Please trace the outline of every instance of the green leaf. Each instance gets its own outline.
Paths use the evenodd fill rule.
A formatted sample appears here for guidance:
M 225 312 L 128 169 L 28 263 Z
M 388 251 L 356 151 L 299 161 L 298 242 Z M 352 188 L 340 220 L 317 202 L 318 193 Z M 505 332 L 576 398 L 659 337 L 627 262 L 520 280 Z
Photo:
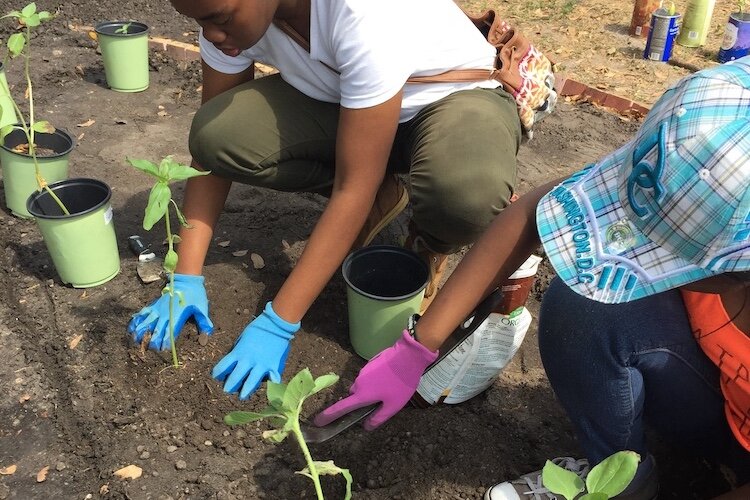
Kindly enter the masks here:
M 159 181 L 152 188 L 146 208 L 143 224 L 144 229 L 148 231 L 152 228 L 154 224 L 160 220 L 167 212 L 169 200 L 171 199 L 171 191 L 169 187 L 165 182 Z
M 10 18 L 8 17 L 18 18 L 22 16 L 21 12 L 19 11 L 14 10 L 6 14 L 1 17 L 0 18 L 1 19 Z
M 174 207 L 176 215 L 177 213 L 178 220 L 181 226 L 187 228 L 192 228 L 192 227 L 187 221 L 183 213 L 180 209 L 175 202 Z M 176 244 L 179 240 L 179 236 L 175 235 L 175 236 L 178 240 L 174 241 Z
M 41 23 L 41 21 L 38 14 L 37 15 L 36 13 L 24 18 L 24 24 L 30 28 L 38 27 Z
M 32 127 L 35 132 L 42 133 L 51 134 L 55 132 L 55 127 L 51 125 L 48 121 L 44 120 L 42 121 L 38 121 L 34 123 Z
M 310 395 L 314 389 L 315 385 L 311 372 L 308 368 L 304 368 L 294 376 L 292 380 L 287 384 L 287 388 L 284 394 L 282 405 L 284 409 L 294 412 L 295 418 L 299 413 L 299 409 L 304 399 Z
M 637 453 L 630 451 L 620 451 L 608 457 L 591 469 L 586 479 L 586 483 L 587 491 L 591 493 L 601 492 L 605 494 L 609 497 L 614 497 L 623 491 L 630 483 L 635 475 L 640 457 Z
M 160 178 L 158 168 L 155 164 L 147 160 L 137 159 L 131 159 L 127 158 L 128 163 L 134 167 L 146 173 L 155 177 Z M 161 180 L 168 180 L 165 178 Z
M 27 5 L 22 9 L 21 14 L 23 17 L 27 17 L 31 16 L 36 13 L 36 4 L 33 2 Z
M 310 394 L 314 394 L 333 385 L 339 380 L 339 376 L 333 373 L 330 373 L 316 378 L 314 382 L 314 387 Z
M 264 431 L 262 435 L 263 438 L 278 443 L 282 442 L 286 438 L 289 433 L 285 431 L 275 429 L 273 430 Z
M 584 490 L 584 483 L 576 474 L 557 465 L 551 461 L 547 460 L 542 472 L 542 482 L 545 488 L 549 489 L 553 493 L 562 495 L 568 500 L 573 500 L 577 494 Z
M 207 175 L 211 172 L 205 171 L 201 171 L 189 166 L 182 164 L 171 159 L 168 165 L 168 174 L 170 181 L 177 181 L 203 175 Z
M 264 411 L 259 413 L 255 412 L 239 411 L 229 412 L 224 418 L 224 422 L 228 425 L 243 425 L 252 422 L 268 418 L 275 414 L 269 413 L 266 408 Z
M 8 38 L 7 45 L 8 49 L 12 58 L 22 54 L 26 41 L 25 35 L 21 33 L 14 33 Z
M 600 492 L 596 492 L 592 493 L 587 493 L 577 499 L 578 500 L 607 500 L 610 498 L 607 494 Z
M 165 270 L 169 273 L 173 273 L 175 271 L 178 259 L 178 255 L 173 249 L 169 249 L 166 254 L 164 259 L 163 266 Z
M 270 405 L 278 410 L 282 410 L 282 407 L 284 395 L 287 389 L 287 385 L 284 383 L 277 383 L 269 381 L 267 383 L 267 398 Z
M 336 475 L 340 474 L 345 478 L 347 483 L 346 488 L 345 500 L 349 500 L 351 497 L 351 491 L 353 480 L 352 476 L 349 470 L 340 468 L 332 461 L 313 461 L 318 474 L 319 475 Z M 295 473 L 312 478 L 309 468 L 308 466 L 302 470 Z
M 45 22 L 50 20 L 54 18 L 54 17 L 50 12 L 46 11 L 40 11 L 38 14 L 39 18 L 41 22 Z
M 169 175 L 169 165 L 173 162 L 172 155 L 164 157 L 160 162 L 158 169 L 160 178 L 164 179 L 168 182 L 170 180 Z
M 4 141 L 5 137 L 13 131 L 16 127 L 13 125 L 7 125 L 1 128 L 0 129 L 0 143 L 4 143 Z

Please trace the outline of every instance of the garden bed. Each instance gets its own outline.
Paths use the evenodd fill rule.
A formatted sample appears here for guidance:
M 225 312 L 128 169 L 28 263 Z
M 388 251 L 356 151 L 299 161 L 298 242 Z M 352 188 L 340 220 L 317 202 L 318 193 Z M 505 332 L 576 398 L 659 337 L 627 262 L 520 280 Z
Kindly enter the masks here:
M 144 93 L 120 94 L 106 88 L 101 59 L 87 34 L 69 29 L 69 25 L 92 25 L 101 20 L 134 17 L 152 26 L 154 34 L 192 40 L 196 27 L 173 12 L 168 2 L 130 0 L 108 5 L 91 2 L 60 2 L 39 6 L 51 10 L 60 5 L 62 15 L 42 30 L 36 43 L 34 74 L 38 112 L 78 139 L 70 160 L 70 177 L 97 177 L 112 186 L 115 225 L 122 263 L 121 273 L 106 285 L 84 290 L 64 286 L 58 278 L 34 222 L 15 218 L 0 210 L 0 270 L 2 293 L 0 304 L 0 394 L 0 469 L 15 465 L 15 473 L 0 476 L 0 499 L 167 498 L 268 499 L 313 498 L 309 480 L 292 472 L 303 468 L 303 460 L 291 441 L 275 446 L 260 439 L 266 423 L 235 429 L 224 425 L 221 418 L 231 410 L 258 410 L 266 406 L 262 391 L 245 403 L 225 394 L 210 376 L 211 367 L 229 350 L 239 332 L 273 295 L 293 267 L 325 202 L 315 195 L 279 193 L 243 186 L 234 186 L 210 249 L 205 274 L 215 332 L 206 345 L 199 343 L 194 326 L 189 326 L 178 342 L 183 368 L 171 369 L 169 355 L 140 350 L 125 333 L 130 316 L 160 293 L 160 284 L 142 285 L 135 272 L 136 258 L 128 250 L 127 237 L 138 233 L 163 253 L 162 244 L 140 227 L 151 181 L 126 164 L 125 157 L 157 160 L 169 154 L 189 162 L 186 140 L 191 118 L 199 104 L 199 64 L 174 61 L 160 52 L 151 51 L 151 85 Z M 464 404 L 426 409 L 407 408 L 379 430 L 367 433 L 358 426 L 326 443 L 312 446 L 313 456 L 350 468 L 355 482 L 355 499 L 479 499 L 487 486 L 540 467 L 548 457 L 580 454 L 569 424 L 547 382 L 538 356 L 534 323 L 521 350 L 491 389 Z M 572 172 L 628 140 L 638 124 L 587 104 L 575 106 L 562 101 L 557 112 L 540 124 L 536 136 L 520 150 L 519 192 Z M 315 376 L 330 372 L 341 375 L 340 383 L 311 400 L 309 413 L 342 396 L 364 362 L 353 352 L 347 334 L 345 287 L 340 274 L 328 285 L 303 322 L 286 366 L 287 377 L 308 366 Z M 656 443 L 666 498 L 706 498 L 727 488 L 719 472 L 697 461 L 674 459 L 673 451 Z M 407 230 L 405 213 L 375 241 L 396 244 Z M 551 275 L 545 266 L 528 305 L 536 318 L 539 297 Z M 140 479 L 122 481 L 112 474 L 131 463 L 143 469 Z M 331 498 L 342 498 L 343 480 L 331 477 L 323 483 Z M 256 270 L 249 254 L 261 254 L 266 266 Z M 8 74 L 11 85 L 19 84 L 18 74 Z M 233 256 L 237 250 L 249 250 L 245 256 Z

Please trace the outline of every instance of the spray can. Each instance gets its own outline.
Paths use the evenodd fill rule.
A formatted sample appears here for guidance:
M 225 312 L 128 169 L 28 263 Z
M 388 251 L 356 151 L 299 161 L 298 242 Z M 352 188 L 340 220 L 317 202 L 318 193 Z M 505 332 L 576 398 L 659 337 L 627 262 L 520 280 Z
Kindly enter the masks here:
M 652 13 L 660 7 L 660 0 L 636 0 L 635 3 L 630 25 L 629 32 L 630 36 L 639 37 L 647 37 L 649 30 L 651 17 Z
M 675 39 L 680 29 L 680 14 L 674 13 L 674 6 L 668 10 L 661 8 L 656 11 L 652 14 L 651 22 L 644 55 L 644 59 L 665 62 L 670 59 Z
M 743 57 L 750 53 L 750 13 L 733 13 L 730 16 L 726 26 L 723 40 L 718 55 L 718 61 L 723 63 Z
M 705 45 L 706 40 L 710 25 L 711 19 L 715 5 L 715 0 L 690 0 L 686 8 L 685 13 L 677 40 L 677 43 L 686 47 L 697 47 Z
M 533 254 L 500 288 L 502 298 L 473 333 L 451 350 L 443 359 L 424 374 L 412 401 L 415 406 L 424 407 L 440 403 L 453 404 L 465 401 L 479 394 L 489 387 L 518 350 L 532 321 L 531 314 L 524 305 L 528 297 L 538 266 L 542 259 Z M 467 322 L 474 320 L 470 317 Z

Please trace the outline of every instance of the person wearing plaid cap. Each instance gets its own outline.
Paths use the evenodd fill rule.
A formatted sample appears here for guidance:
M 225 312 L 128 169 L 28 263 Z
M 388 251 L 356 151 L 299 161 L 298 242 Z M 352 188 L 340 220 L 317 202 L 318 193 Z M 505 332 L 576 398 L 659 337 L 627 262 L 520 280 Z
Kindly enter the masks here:
M 644 437 L 644 426 L 649 425 L 673 444 L 731 468 L 740 487 L 726 498 L 750 498 L 750 237 L 750 56 L 688 76 L 666 91 L 652 108 L 633 140 L 569 178 L 548 183 L 523 196 L 500 215 L 466 255 L 415 327 L 361 370 L 347 397 L 321 412 L 315 420 L 320 426 L 355 408 L 380 401 L 384 404 L 364 424 L 368 430 L 380 425 L 406 405 L 418 386 L 420 375 L 436 356 L 442 343 L 488 293 L 504 281 L 541 244 L 559 277 L 553 280 L 543 299 L 539 322 L 539 348 L 550 383 L 573 424 L 586 459 L 558 458 L 554 462 L 585 477 L 591 467 L 617 451 L 632 450 L 642 457 L 634 479 L 618 499 L 654 499 L 658 492 L 657 469 Z M 541 470 L 488 488 L 484 499 L 556 499 L 541 483 Z

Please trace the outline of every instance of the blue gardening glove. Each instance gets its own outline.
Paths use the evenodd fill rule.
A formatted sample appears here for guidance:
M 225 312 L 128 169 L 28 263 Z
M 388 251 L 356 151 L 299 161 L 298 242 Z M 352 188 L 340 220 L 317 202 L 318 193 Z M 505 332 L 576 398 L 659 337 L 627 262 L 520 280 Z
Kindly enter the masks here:
M 266 377 L 279 384 L 289 350 L 291 340 L 300 327 L 300 323 L 288 323 L 276 314 L 270 301 L 266 305 L 264 311 L 249 324 L 242 333 L 229 353 L 213 368 L 212 375 L 217 381 L 225 381 L 223 390 L 227 393 L 235 393 L 239 391 L 239 398 L 243 400 L 248 399 L 256 390 Z
M 204 276 L 174 274 L 175 301 L 173 306 L 174 322 L 174 338 L 177 339 L 180 332 L 186 321 L 192 316 L 195 320 L 200 333 L 211 334 L 215 328 L 208 315 L 208 301 L 204 285 Z M 133 316 L 128 326 L 128 331 L 133 335 L 135 342 L 140 343 L 146 333 L 151 332 L 149 348 L 155 350 L 166 350 L 171 348 L 169 329 L 169 294 L 163 291 L 161 296 L 152 303 Z

